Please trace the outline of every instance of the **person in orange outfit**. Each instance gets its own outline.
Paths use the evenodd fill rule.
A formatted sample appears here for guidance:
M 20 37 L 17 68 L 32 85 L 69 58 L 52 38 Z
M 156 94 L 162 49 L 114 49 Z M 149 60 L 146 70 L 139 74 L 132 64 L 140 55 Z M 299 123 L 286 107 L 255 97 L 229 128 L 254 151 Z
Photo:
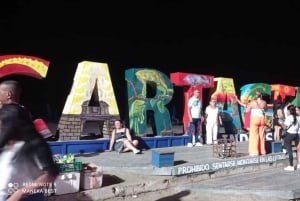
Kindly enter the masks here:
M 252 156 L 258 155 L 262 155 L 266 154 L 265 143 L 266 118 L 265 113 L 265 112 L 267 108 L 267 103 L 266 101 L 262 99 L 262 95 L 260 91 L 256 91 L 256 98 L 249 103 L 249 107 L 251 111 L 250 117 L 250 121 L 249 142 L 249 155 Z

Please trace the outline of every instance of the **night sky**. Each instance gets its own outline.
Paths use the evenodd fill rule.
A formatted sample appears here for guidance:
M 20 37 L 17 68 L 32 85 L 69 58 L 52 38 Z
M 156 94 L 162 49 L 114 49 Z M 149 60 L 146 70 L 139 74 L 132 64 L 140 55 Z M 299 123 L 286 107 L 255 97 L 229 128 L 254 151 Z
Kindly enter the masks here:
M 154 68 L 168 74 L 172 72 L 189 72 L 212 75 L 216 77 L 233 77 L 238 95 L 240 87 L 246 84 L 259 82 L 300 86 L 299 76 L 295 71 L 300 67 L 300 33 L 299 29 L 300 15 L 300 4 L 297 0 L 277 1 L 210 1 L 198 1 L 190 2 L 177 0 L 145 1 L 104 1 L 64 0 L 56 1 L 20 0 L 7 0 L 1 2 L 0 23 L 1 27 L 0 36 L 0 55 L 19 54 L 36 56 L 50 61 L 48 75 L 44 80 L 24 79 L 24 91 L 23 98 L 24 102 L 38 112 L 47 103 L 60 114 L 65 101 L 70 91 L 74 74 L 78 63 L 84 60 L 107 63 L 109 67 L 115 91 L 125 91 L 125 70 L 129 68 Z M 124 97 L 117 93 L 117 100 L 120 105 L 125 103 Z M 125 116 L 126 112 L 124 108 L 120 107 L 121 116 Z

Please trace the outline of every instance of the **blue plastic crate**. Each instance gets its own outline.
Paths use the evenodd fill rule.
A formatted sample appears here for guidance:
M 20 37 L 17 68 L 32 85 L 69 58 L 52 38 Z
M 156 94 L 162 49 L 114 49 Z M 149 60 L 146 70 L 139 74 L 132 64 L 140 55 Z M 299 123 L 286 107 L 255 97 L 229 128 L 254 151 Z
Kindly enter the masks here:
M 152 151 L 152 165 L 156 167 L 163 167 L 174 166 L 174 152 L 158 151 Z
M 275 142 L 271 142 L 271 152 L 273 153 L 277 153 L 282 152 L 282 142 L 281 141 L 277 142 L 273 141 Z

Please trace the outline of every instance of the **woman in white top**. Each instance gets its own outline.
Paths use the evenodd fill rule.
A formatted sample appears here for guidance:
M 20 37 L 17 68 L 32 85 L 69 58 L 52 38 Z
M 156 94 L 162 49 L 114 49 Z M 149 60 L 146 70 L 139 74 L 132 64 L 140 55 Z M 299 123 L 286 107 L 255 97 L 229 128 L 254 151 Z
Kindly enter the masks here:
M 288 136 L 284 137 L 284 146 L 287 151 L 289 158 L 289 166 L 288 166 L 283 170 L 290 171 L 294 171 L 295 169 L 293 165 L 293 157 L 292 142 L 295 141 L 297 147 L 299 139 L 298 133 L 299 127 L 299 124 L 297 118 L 296 110 L 295 106 L 291 105 L 290 104 L 287 108 L 287 115 L 285 120 L 284 123 L 281 124 L 283 128 L 283 129 L 287 129 L 287 135 Z
M 214 140 L 216 144 L 217 142 L 217 137 L 219 124 L 222 125 L 222 120 L 220 115 L 219 114 L 219 110 L 217 106 L 216 108 L 216 101 L 215 99 L 211 99 L 208 106 L 206 107 L 205 112 L 206 131 L 206 144 L 212 144 L 212 143 Z

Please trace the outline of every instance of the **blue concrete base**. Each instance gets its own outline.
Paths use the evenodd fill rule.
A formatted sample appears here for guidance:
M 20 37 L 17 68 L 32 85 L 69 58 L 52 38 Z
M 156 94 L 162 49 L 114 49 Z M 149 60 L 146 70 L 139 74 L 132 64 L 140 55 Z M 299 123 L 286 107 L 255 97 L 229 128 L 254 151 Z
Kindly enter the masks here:
M 106 139 L 89 140 L 69 141 L 64 141 L 48 142 L 49 145 L 53 154 L 64 154 L 73 153 L 71 154 L 87 153 L 102 152 L 108 149 L 109 149 L 109 144 L 110 140 L 106 138 Z M 139 138 L 139 141 L 140 149 L 146 149 L 159 148 L 177 146 L 183 146 L 187 144 L 188 140 L 188 136 L 168 136 L 164 137 L 147 137 Z

